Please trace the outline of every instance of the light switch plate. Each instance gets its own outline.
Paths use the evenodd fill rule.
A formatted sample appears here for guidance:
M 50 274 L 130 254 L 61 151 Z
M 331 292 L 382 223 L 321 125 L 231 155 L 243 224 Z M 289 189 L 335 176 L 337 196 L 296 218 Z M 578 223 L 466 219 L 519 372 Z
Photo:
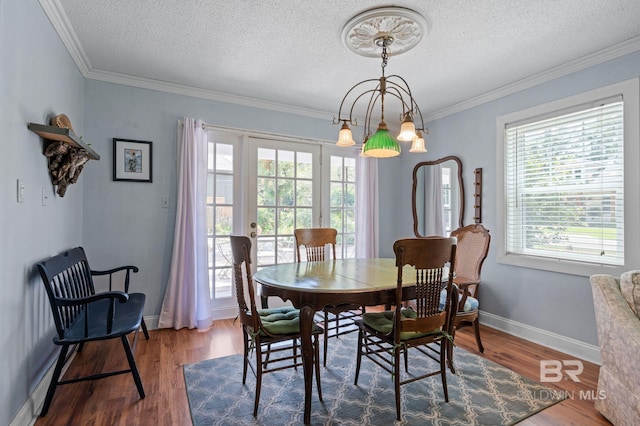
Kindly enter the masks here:
M 17 202 L 19 203 L 23 203 L 24 201 L 24 189 L 25 191 L 24 183 L 22 179 L 18 179 L 17 182 Z

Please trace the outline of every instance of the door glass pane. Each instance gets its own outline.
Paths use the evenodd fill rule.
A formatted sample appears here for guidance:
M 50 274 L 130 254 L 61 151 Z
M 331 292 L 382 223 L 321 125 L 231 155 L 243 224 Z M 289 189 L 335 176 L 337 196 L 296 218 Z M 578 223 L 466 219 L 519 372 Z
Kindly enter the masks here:
M 355 257 L 355 205 L 356 207 L 355 193 L 356 189 L 355 184 L 356 175 L 355 164 L 355 158 L 332 155 L 331 158 L 329 206 L 330 206 L 330 226 L 338 230 L 338 243 L 336 247 L 336 253 L 338 258 L 351 258 Z
M 297 194 L 296 205 L 299 207 L 312 207 L 312 182 L 308 181 L 298 180 L 297 183 Z
M 278 150 L 278 154 L 277 157 L 278 159 L 277 176 L 282 177 L 294 177 L 295 173 L 295 153 L 291 151 Z
M 312 179 L 312 153 L 297 152 L 297 158 L 296 162 L 297 166 L 297 170 L 296 177 L 300 179 Z
M 234 157 L 232 144 L 217 143 L 211 140 L 208 144 L 208 165 L 207 188 L 207 222 L 208 256 L 210 292 L 212 300 L 227 299 L 233 297 L 232 284 L 232 274 L 229 235 L 233 232 L 233 186 L 234 182 L 233 169 Z
M 295 252 L 293 232 L 298 227 L 311 227 L 313 222 L 313 156 L 312 152 L 306 152 L 289 149 L 271 149 L 257 148 L 257 215 L 258 219 L 257 252 L 258 267 L 287 262 L 293 262 L 295 258 Z M 273 145 L 279 144 L 274 140 Z

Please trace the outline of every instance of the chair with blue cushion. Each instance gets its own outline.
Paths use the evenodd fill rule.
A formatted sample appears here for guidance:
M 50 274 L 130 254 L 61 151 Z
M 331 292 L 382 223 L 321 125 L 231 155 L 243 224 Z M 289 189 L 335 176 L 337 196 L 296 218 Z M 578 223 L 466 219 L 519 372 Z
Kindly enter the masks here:
M 481 354 L 484 350 L 480 337 L 478 289 L 481 279 L 481 270 L 483 263 L 487 256 L 491 238 L 488 230 L 482 224 L 473 224 L 451 231 L 451 237 L 457 237 L 457 250 L 454 282 L 460 290 L 460 295 L 457 312 L 453 326 L 452 335 L 455 336 L 455 331 L 463 325 L 473 325 L 478 349 Z M 455 372 L 452 361 L 453 355 L 449 354 L 449 364 L 451 371 Z
M 456 252 L 456 238 L 415 238 L 398 240 L 394 244 L 398 274 L 395 295 L 395 310 L 363 314 L 362 320 L 356 322 L 359 328 L 358 349 L 356 371 L 354 384 L 357 385 L 363 356 L 367 358 L 390 373 L 394 384 L 396 404 L 397 420 L 401 420 L 401 409 L 400 386 L 407 383 L 433 376 L 440 375 L 444 392 L 444 399 L 448 403 L 448 394 L 446 378 L 447 349 L 450 344 L 450 333 L 455 315 L 458 296 L 457 288 L 453 284 L 453 277 Z M 439 368 L 414 374 L 409 373 L 407 353 L 411 349 L 419 357 L 421 367 L 431 364 L 422 362 L 423 356 L 436 362 Z M 403 285 L 415 285 L 415 298 L 412 298 L 412 307 L 404 308 L 402 302 Z M 443 286 L 449 296 L 445 298 L 444 308 L 440 308 L 440 299 Z M 403 277 L 403 269 L 407 264 L 413 267 L 412 274 Z M 400 355 L 404 354 L 404 374 L 400 366 Z
M 239 310 L 239 318 L 242 326 L 244 343 L 243 374 L 242 383 L 246 384 L 247 371 L 250 366 L 256 378 L 256 385 L 253 417 L 257 416 L 262 379 L 262 375 L 271 372 L 302 366 L 302 357 L 297 352 L 300 336 L 300 329 L 299 310 L 292 307 L 285 307 L 266 309 L 257 309 L 255 298 L 255 290 L 251 268 L 251 240 L 245 236 L 230 236 L 234 279 Z M 319 366 L 319 341 L 318 336 L 323 333 L 323 328 L 314 325 L 313 336 L 314 359 L 318 396 L 322 400 Z M 255 351 L 255 364 L 250 363 L 251 351 Z

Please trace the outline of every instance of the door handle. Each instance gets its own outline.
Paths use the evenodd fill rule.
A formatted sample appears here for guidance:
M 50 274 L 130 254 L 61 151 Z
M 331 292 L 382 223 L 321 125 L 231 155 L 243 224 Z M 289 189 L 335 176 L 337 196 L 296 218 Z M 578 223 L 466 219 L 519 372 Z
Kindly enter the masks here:
M 250 233 L 250 237 L 252 238 L 255 238 L 257 234 L 255 231 L 253 231 Z

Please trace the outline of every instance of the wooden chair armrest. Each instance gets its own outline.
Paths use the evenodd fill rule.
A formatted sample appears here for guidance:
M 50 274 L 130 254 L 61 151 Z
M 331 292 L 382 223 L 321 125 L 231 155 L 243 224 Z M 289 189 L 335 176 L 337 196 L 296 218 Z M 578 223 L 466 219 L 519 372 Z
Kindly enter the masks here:
M 86 306 L 86 312 L 84 316 L 84 333 L 86 338 L 89 334 L 90 322 L 89 303 L 105 299 L 110 300 L 109 306 L 106 317 L 106 322 L 105 326 L 107 335 L 111 333 L 113 328 L 113 323 L 115 315 L 115 308 L 114 304 L 117 299 L 121 303 L 125 302 L 130 298 L 127 293 L 120 291 L 111 291 L 97 294 L 82 298 L 56 299 L 56 304 L 59 306 L 70 307 L 82 305 Z
M 108 299 L 117 300 L 121 303 L 125 302 L 129 299 L 129 295 L 127 293 L 120 291 L 109 291 L 85 297 L 79 298 L 55 298 L 55 302 L 57 306 L 63 306 L 67 307 L 76 306 L 87 304 L 93 302 L 104 299 Z
M 129 292 L 130 274 L 132 270 L 135 274 L 139 271 L 138 267 L 131 265 L 126 265 L 128 266 L 123 266 L 107 270 L 102 271 L 94 270 L 90 270 L 91 276 L 109 275 L 109 291 L 112 291 L 112 277 L 114 273 L 121 271 L 126 270 L 125 278 L 124 283 L 124 291 L 128 293 Z
M 124 270 L 131 270 L 135 273 L 139 272 L 139 268 L 135 266 L 129 265 L 125 266 L 123 266 L 107 270 L 102 271 L 96 270 L 92 270 L 90 271 L 92 275 L 101 275 L 112 274 L 119 271 Z
M 463 277 L 459 277 L 456 279 L 454 279 L 454 283 L 458 286 L 460 290 L 461 296 L 458 303 L 458 311 L 464 311 L 464 306 L 469 296 L 474 297 L 477 290 L 477 287 L 480 283 L 480 281 L 472 280 L 467 280 Z M 469 288 L 471 286 L 475 287 L 472 296 Z

